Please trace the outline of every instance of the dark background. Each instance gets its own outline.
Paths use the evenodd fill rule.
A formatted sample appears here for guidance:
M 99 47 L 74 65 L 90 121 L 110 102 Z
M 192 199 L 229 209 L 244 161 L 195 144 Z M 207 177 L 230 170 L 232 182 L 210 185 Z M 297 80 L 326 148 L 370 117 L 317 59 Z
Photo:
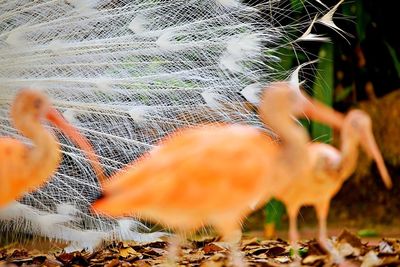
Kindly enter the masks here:
M 308 55 L 298 54 L 296 59 L 291 58 L 291 67 L 298 65 L 298 61 L 318 58 L 319 51 L 326 46 L 332 51 L 332 57 L 327 59 L 319 58 L 320 62 L 326 60 L 330 61 L 327 72 L 318 63 L 313 66 L 317 71 L 310 70 L 301 73 L 306 81 L 306 90 L 311 94 L 317 94 L 312 86 L 317 81 L 318 73 L 322 73 L 322 79 L 326 81 L 329 86 L 323 93 L 329 96 L 324 98 L 325 103 L 345 113 L 352 108 L 360 108 L 368 112 L 372 116 L 374 133 L 394 183 L 394 187 L 390 190 L 386 190 L 380 178 L 375 165 L 364 154 L 360 155 L 359 165 L 354 175 L 347 180 L 339 194 L 333 199 L 329 219 L 331 225 L 354 227 L 359 229 L 363 228 L 383 226 L 394 229 L 399 229 L 400 217 L 400 86 L 400 1 L 380 0 L 354 0 L 344 2 L 336 13 L 334 21 L 345 32 L 344 37 L 327 27 L 316 25 L 316 32 L 325 34 L 330 37 L 332 43 L 326 44 L 312 42 L 301 44 Z M 313 10 L 312 6 L 300 7 L 303 3 L 296 0 L 281 1 L 281 7 L 287 10 L 290 6 L 294 11 L 288 16 L 274 16 L 282 18 L 276 23 L 283 25 L 299 20 Z M 303 210 L 299 222 L 316 222 L 314 211 L 307 208 Z M 332 133 L 326 141 L 338 145 L 340 141 L 336 133 Z M 312 123 L 309 127 L 312 137 L 317 139 L 319 131 L 314 131 Z M 329 7 L 333 6 L 339 1 L 322 1 Z M 251 1 L 251 4 L 265 3 L 265 1 Z M 300 34 L 305 30 L 299 29 Z M 284 217 L 284 224 L 288 219 Z

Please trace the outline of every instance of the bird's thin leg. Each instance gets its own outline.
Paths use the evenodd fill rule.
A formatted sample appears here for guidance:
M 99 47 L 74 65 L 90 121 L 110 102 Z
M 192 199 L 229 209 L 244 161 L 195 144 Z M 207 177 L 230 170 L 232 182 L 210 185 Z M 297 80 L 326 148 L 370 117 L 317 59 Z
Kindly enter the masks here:
M 293 252 L 294 260 L 293 265 L 299 266 L 300 264 L 300 257 L 298 253 L 299 249 L 298 243 L 299 237 L 299 235 L 297 225 L 297 217 L 299 209 L 299 206 L 295 205 L 289 205 L 291 204 L 287 205 L 286 204 L 289 218 L 289 237 L 291 246 L 293 250 Z
M 327 218 L 329 210 L 330 203 L 329 200 L 327 201 L 321 201 L 315 205 L 315 207 L 319 223 L 319 241 L 321 246 L 328 251 L 330 250 L 329 243 L 328 245 L 327 228 Z
M 327 218 L 329 210 L 330 202 L 329 200 L 325 201 L 321 201 L 315 205 L 315 207 L 319 223 L 319 242 L 322 247 L 328 252 L 332 259 L 334 263 L 339 264 L 343 263 L 344 259 L 339 254 L 337 250 L 328 242 L 327 231 Z
M 228 221 L 230 222 L 225 221 L 224 224 L 216 226 L 217 231 L 222 235 L 222 237 L 223 241 L 229 243 L 230 251 L 230 259 L 233 266 L 239 267 L 243 267 L 247 266 L 245 262 L 239 246 L 241 240 L 242 234 L 241 228 L 239 223 L 233 223 L 232 224 L 233 220 Z
M 180 232 L 171 236 L 169 240 L 168 252 L 167 259 L 167 266 L 178 266 L 177 261 L 178 263 L 180 250 L 181 245 L 185 239 L 185 234 L 181 232 Z

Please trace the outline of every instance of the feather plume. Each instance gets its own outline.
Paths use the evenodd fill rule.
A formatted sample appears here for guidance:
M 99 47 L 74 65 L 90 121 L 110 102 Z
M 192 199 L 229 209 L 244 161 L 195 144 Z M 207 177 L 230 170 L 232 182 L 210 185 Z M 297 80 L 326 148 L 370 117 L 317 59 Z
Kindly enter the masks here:
M 0 2 L 0 134 L 13 137 L 29 144 L 29 140 L 20 135 L 11 125 L 8 110 L 13 97 L 21 87 L 32 87 L 46 92 L 57 109 L 92 142 L 107 174 L 111 175 L 153 147 L 166 135 L 179 128 L 206 122 L 234 122 L 263 127 L 257 115 L 245 107 L 246 101 L 257 104 L 259 91 L 263 85 L 273 81 L 279 73 L 270 63 L 279 60 L 273 52 L 285 45 L 304 40 L 325 41 L 325 37 L 312 33 L 313 24 L 317 22 L 338 30 L 332 19 L 337 6 L 330 10 L 321 1 L 317 1 L 322 7 L 312 19 L 301 21 L 302 25 L 310 25 L 301 37 L 293 38 L 287 33 L 301 25 L 276 25 L 274 17 L 267 17 L 270 9 L 285 14 L 291 11 L 277 7 L 279 1 L 272 1 L 253 7 L 236 0 L 179 0 L 171 1 L 149 0 L 95 0 L 91 1 L 21 0 L 10 0 Z M 147 229 L 132 218 L 120 220 L 102 217 L 89 211 L 90 203 L 99 196 L 99 184 L 89 163 L 81 151 L 57 131 L 63 154 L 62 165 L 46 185 L 0 211 L 0 220 L 11 224 L 14 231 L 32 233 L 70 242 L 70 248 L 93 248 L 103 240 L 112 239 L 148 240 L 159 237 L 161 233 L 147 233 Z

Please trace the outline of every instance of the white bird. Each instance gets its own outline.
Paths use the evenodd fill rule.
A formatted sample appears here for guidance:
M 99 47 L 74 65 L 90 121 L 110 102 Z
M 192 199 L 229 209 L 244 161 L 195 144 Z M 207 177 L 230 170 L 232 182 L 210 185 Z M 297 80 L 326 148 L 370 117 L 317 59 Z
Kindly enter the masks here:
M 163 136 L 181 127 L 216 121 L 242 123 L 263 127 L 256 113 L 245 107 L 247 101 L 256 103 L 262 86 L 279 78 L 291 76 L 272 67 L 279 61 L 278 49 L 286 45 L 297 47 L 297 42 L 325 38 L 310 38 L 316 35 L 308 25 L 319 23 L 333 27 L 330 20 L 337 6 L 329 9 L 320 1 L 309 1 L 317 11 L 301 21 L 285 25 L 276 23 L 280 16 L 291 16 L 289 7 L 279 7 L 279 1 L 271 1 L 259 6 L 248 6 L 237 0 L 180 0 L 170 1 L 148 0 L 64 0 L 7 0 L 0 3 L 0 134 L 14 137 L 27 142 L 10 124 L 8 110 L 13 97 L 21 87 L 37 88 L 46 92 L 55 107 L 92 142 L 107 174 L 112 174 L 156 145 Z M 13 222 L 1 225 L 7 229 L 42 235 L 71 242 L 74 247 L 94 247 L 100 240 L 113 238 L 139 240 L 154 238 L 157 234 L 146 234 L 135 219 L 113 220 L 90 213 L 88 207 L 100 192 L 97 179 L 82 152 L 59 133 L 63 161 L 58 171 L 47 185 L 10 206 L 0 211 L 0 221 Z M 290 34 L 302 27 L 307 30 L 300 39 Z M 91 232 L 93 241 L 83 237 Z

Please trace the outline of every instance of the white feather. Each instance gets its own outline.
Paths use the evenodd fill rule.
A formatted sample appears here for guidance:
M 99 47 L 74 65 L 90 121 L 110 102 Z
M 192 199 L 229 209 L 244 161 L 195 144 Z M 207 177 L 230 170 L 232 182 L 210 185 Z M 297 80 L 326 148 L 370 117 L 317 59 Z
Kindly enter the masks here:
M 129 23 L 128 28 L 134 32 L 134 33 L 139 34 L 145 32 L 146 28 L 146 24 L 148 23 L 144 16 L 140 15 L 137 16 Z
M 81 14 L 86 16 L 91 14 L 95 12 L 95 8 L 99 1 L 100 0 L 66 0 L 66 2 L 72 5 L 77 9 L 75 10 Z
M 215 108 L 221 107 L 217 100 L 218 96 L 217 94 L 210 92 L 204 91 L 206 92 L 201 93 L 201 95 L 203 98 L 208 107 Z
M 330 39 L 322 35 L 316 34 L 311 33 L 312 30 L 316 21 L 317 21 L 317 17 L 316 16 L 304 33 L 296 40 L 297 42 L 302 41 L 319 41 L 326 42 Z
M 165 51 L 171 50 L 175 50 L 179 48 L 173 40 L 175 35 L 174 31 L 171 29 L 166 29 L 159 37 L 156 42 L 156 45 L 162 50 L 167 50 Z
M 58 204 L 56 208 L 56 212 L 61 215 L 72 216 L 73 216 L 79 213 L 79 209 L 73 205 L 72 204 L 62 203 L 60 204 Z
M 9 32 L 7 37 L 5 41 L 8 44 L 12 47 L 16 47 L 16 48 L 24 46 L 26 41 L 24 37 L 25 35 L 25 30 L 23 27 L 19 27 L 17 28 L 16 28 L 10 32 Z
M 345 0 L 340 0 L 335 6 L 320 18 L 316 21 L 327 26 L 328 27 L 333 29 L 340 33 L 344 31 L 341 29 L 334 23 L 333 18 L 333 17 L 338 8 L 344 1 Z
M 78 120 L 77 122 L 75 115 L 76 115 L 76 111 L 75 113 L 72 109 L 67 109 L 62 113 L 64 118 L 70 123 L 74 125 L 77 124 Z
M 128 113 L 133 120 L 138 123 L 141 123 L 145 122 L 146 119 L 145 116 L 149 109 L 149 107 L 145 106 L 133 106 L 128 112 Z
M 308 65 L 316 63 L 319 60 L 313 60 L 304 63 L 296 67 L 296 68 L 291 74 L 289 78 L 289 82 L 293 88 L 299 88 L 301 87 L 299 86 L 303 83 L 299 78 L 299 73 L 301 69 Z M 299 90 L 301 89 L 297 89 Z
M 64 52 L 65 52 L 68 47 L 66 43 L 60 40 L 54 39 L 56 40 L 53 40 L 49 43 L 48 48 L 50 50 L 55 54 L 60 55 Z
M 261 91 L 263 87 L 261 83 L 256 83 L 246 86 L 241 92 L 241 94 L 251 103 L 258 106 L 260 98 L 259 94 Z
M 217 3 L 227 8 L 236 7 L 242 4 L 240 2 L 239 0 L 215 0 Z
M 21 87 L 39 88 L 49 95 L 54 106 L 92 142 L 106 172 L 113 174 L 157 145 L 164 136 L 180 128 L 206 122 L 237 122 L 262 127 L 262 123 L 256 114 L 246 108 L 246 100 L 256 104 L 258 100 L 258 89 L 273 81 L 277 71 L 271 63 L 277 63 L 276 55 L 270 52 L 303 40 L 327 40 L 311 30 L 316 22 L 332 26 L 331 20 L 336 9 L 324 14 L 312 14 L 303 21 L 289 25 L 274 26 L 269 22 L 277 20 L 268 13 L 260 14 L 262 8 L 278 8 L 279 1 L 271 1 L 260 7 L 250 7 L 237 0 L 184 0 L 166 1 L 132 0 L 81 0 L 53 1 L 10 0 L 0 2 L 0 107 L 0 134 L 13 137 L 29 143 L 12 125 L 9 116 L 10 102 Z M 105 217 L 90 212 L 90 205 L 100 194 L 100 188 L 89 161 L 80 150 L 62 135 L 57 134 L 63 154 L 63 162 L 48 184 L 0 211 L 0 220 L 13 231 L 41 235 L 70 242 L 70 249 L 95 247 L 104 240 L 120 239 L 151 240 L 165 233 L 150 233 L 134 219 L 120 220 Z M 298 23 L 310 26 L 301 38 L 293 41 L 288 33 L 298 29 Z M 291 11 L 280 9 L 282 18 Z
M 260 36 L 255 34 L 251 35 L 247 35 L 243 34 L 243 35 L 234 36 L 231 40 L 228 41 L 226 50 L 223 54 L 220 60 L 220 65 L 222 69 L 230 70 L 228 71 L 233 72 L 244 72 L 243 63 L 247 61 L 247 59 L 255 56 L 256 55 L 260 55 L 262 48 L 261 50 Z

